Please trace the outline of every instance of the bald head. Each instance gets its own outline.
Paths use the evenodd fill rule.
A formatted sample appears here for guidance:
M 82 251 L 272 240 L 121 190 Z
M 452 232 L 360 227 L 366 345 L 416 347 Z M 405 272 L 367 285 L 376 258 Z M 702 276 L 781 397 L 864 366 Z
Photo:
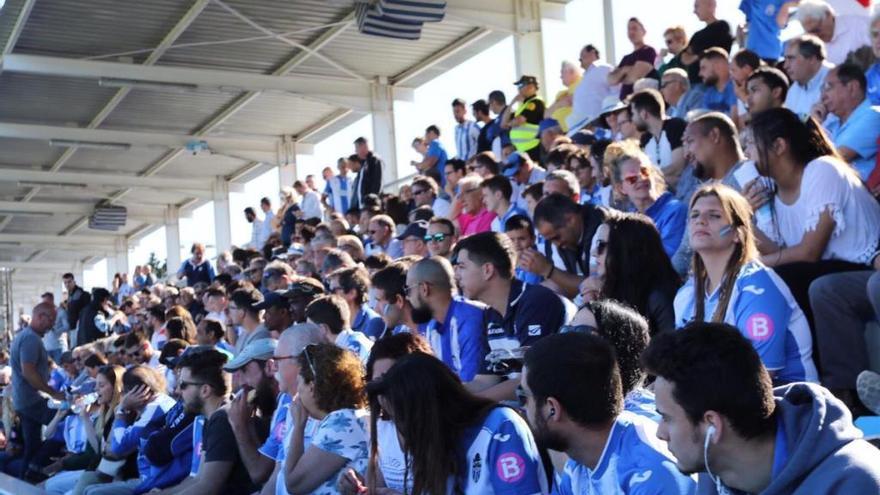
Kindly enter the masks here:
M 56 310 L 53 304 L 46 302 L 42 302 L 34 307 L 32 311 L 32 318 L 30 326 L 36 332 L 42 335 L 44 333 L 54 325 L 56 314 Z
M 451 263 L 445 258 L 437 256 L 423 259 L 412 266 L 408 273 L 407 280 L 407 285 L 411 286 L 420 283 L 427 283 L 436 288 L 452 289 L 454 286 L 454 275 Z
M 284 331 L 280 336 L 276 350 L 276 355 L 281 356 L 296 356 L 302 353 L 303 349 L 310 344 L 315 344 L 324 342 L 323 333 L 319 327 L 312 323 L 296 324 Z

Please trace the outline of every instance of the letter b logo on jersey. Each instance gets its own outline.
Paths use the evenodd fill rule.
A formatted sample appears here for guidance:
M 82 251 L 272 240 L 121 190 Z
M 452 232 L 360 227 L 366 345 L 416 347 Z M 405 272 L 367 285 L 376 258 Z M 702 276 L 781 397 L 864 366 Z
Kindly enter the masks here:
M 507 483 L 514 483 L 520 480 L 525 474 L 525 462 L 520 456 L 514 453 L 506 453 L 499 457 L 496 464 L 496 469 L 498 477 L 503 481 Z
M 774 331 L 774 326 L 773 321 L 769 315 L 762 313 L 756 313 L 749 317 L 745 325 L 748 338 L 754 341 L 763 342 L 770 340 L 772 338 Z

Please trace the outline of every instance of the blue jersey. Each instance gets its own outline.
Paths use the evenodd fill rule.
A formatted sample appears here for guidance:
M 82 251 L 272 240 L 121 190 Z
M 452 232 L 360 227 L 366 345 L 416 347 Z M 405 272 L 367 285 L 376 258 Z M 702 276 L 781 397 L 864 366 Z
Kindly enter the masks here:
M 782 54 L 782 44 L 780 34 L 781 30 L 776 21 L 779 9 L 787 0 L 742 0 L 739 8 L 744 14 L 748 23 L 748 35 L 746 39 L 746 48 L 754 52 L 764 60 L 778 60 Z
M 450 303 L 443 324 L 431 319 L 426 329 L 426 337 L 435 355 L 451 368 L 460 378 L 464 382 L 471 382 L 481 368 L 487 352 L 484 336 L 484 331 L 490 315 L 494 314 L 492 318 L 497 320 L 500 316 L 486 305 L 459 297 L 455 297 Z
M 868 69 L 865 74 L 867 83 L 866 98 L 870 101 L 871 105 L 880 105 L 880 62 L 877 62 Z
M 594 470 L 571 459 L 565 465 L 562 477 L 555 493 L 562 495 L 600 494 L 605 495 L 658 495 L 693 494 L 697 490 L 695 481 L 678 470 L 674 459 L 663 442 L 656 438 L 657 424 L 650 420 L 625 410 L 615 421 L 604 449 Z
M 774 374 L 774 381 L 778 384 L 800 381 L 818 382 L 818 376 L 812 357 L 812 340 L 808 322 L 784 281 L 772 270 L 756 261 L 744 264 L 737 277 L 723 321 L 738 328 L 743 335 L 751 341 L 766 368 Z M 674 304 L 677 327 L 682 327 L 693 320 L 695 315 L 694 282 L 692 277 L 677 293 Z M 720 297 L 720 287 L 705 298 L 705 320 L 711 320 Z
M 286 434 L 286 424 L 288 412 L 292 399 L 289 394 L 283 392 L 278 395 L 276 407 L 269 430 L 269 435 L 263 444 L 258 450 L 259 453 L 275 461 L 280 460 L 283 448 L 283 444 Z
M 643 388 L 637 388 L 630 391 L 624 398 L 624 410 L 628 411 L 647 418 L 659 423 L 661 418 L 656 409 L 656 402 L 655 395 L 647 389 Z
M 429 144 L 425 157 L 436 157 L 437 159 L 434 168 L 439 174 L 441 181 L 440 186 L 441 188 L 445 187 L 445 165 L 448 159 L 448 155 L 445 149 L 442 145 L 439 140 L 434 140 Z
M 357 355 L 363 364 L 366 365 L 373 343 L 367 336 L 358 331 L 347 329 L 339 333 L 336 338 L 335 343 L 337 346 L 350 351 Z
M 461 493 L 465 495 L 483 495 L 504 494 L 519 495 L 542 494 L 548 492 L 547 479 L 534 438 L 526 422 L 512 409 L 504 407 L 497 407 L 488 414 L 481 425 L 470 428 L 464 432 L 459 449 L 459 475 L 451 482 L 455 485 L 452 493 Z
M 384 330 L 385 325 L 380 315 L 365 303 L 353 317 L 352 324 L 352 329 L 365 335 L 369 338 L 374 340 L 380 336 Z

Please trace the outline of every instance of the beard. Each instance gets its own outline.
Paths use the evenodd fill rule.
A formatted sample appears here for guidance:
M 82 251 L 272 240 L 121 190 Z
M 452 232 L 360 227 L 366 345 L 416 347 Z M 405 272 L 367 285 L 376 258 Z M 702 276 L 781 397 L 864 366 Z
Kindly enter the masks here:
M 535 424 L 533 429 L 536 442 L 539 448 L 544 448 L 561 452 L 564 452 L 568 449 L 569 443 L 564 436 L 558 434 L 550 431 L 547 425 L 546 420 L 543 416 L 538 415 L 535 420 Z
M 198 396 L 194 396 L 191 401 L 184 400 L 184 407 L 187 412 L 195 414 L 201 414 L 204 409 L 204 400 Z
M 414 305 L 411 311 L 411 316 L 414 323 L 419 324 L 425 324 L 432 320 L 433 316 L 431 310 L 428 306 L 424 305 L 419 300 L 420 306 L 416 307 Z
M 719 81 L 719 79 L 717 75 L 710 75 L 712 76 L 708 76 L 704 81 L 704 84 L 708 86 L 715 86 Z

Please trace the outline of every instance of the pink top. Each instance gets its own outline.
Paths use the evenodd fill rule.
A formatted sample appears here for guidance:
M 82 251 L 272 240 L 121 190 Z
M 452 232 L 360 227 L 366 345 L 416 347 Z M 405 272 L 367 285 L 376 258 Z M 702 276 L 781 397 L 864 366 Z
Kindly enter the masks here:
M 496 214 L 484 208 L 474 215 L 463 212 L 457 217 L 461 233 L 462 238 L 473 234 L 490 231 L 492 222 L 496 218 Z

